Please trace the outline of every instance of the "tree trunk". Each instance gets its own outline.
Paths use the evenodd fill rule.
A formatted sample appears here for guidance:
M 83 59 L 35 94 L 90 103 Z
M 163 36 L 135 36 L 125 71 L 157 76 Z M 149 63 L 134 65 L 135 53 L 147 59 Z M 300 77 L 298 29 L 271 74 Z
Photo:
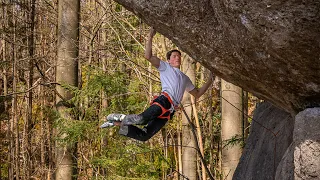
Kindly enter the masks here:
M 56 70 L 56 79 L 57 83 L 64 84 L 68 84 L 74 86 L 78 86 L 78 48 L 79 26 L 80 0 L 62 0 L 58 2 L 58 54 Z M 75 170 L 77 166 L 74 152 L 76 152 L 76 145 L 68 145 L 57 142 L 56 147 L 56 163 L 57 168 L 56 173 L 56 180 L 70 180 L 74 178 L 73 175 L 76 175 Z M 56 86 L 57 91 L 62 97 L 56 95 L 56 106 L 61 118 L 67 120 L 71 120 L 71 115 L 67 112 L 66 101 L 71 99 L 74 95 L 72 93 L 64 89 L 60 86 Z M 62 134 L 60 138 L 62 139 L 66 137 L 66 134 Z M 59 133 L 59 126 L 57 130 Z
M 44 136 L 45 130 L 45 118 L 44 109 L 46 102 L 45 98 L 44 87 L 42 86 L 39 87 L 40 91 L 38 92 L 40 92 L 41 104 L 40 103 L 41 108 L 40 117 L 40 163 L 42 168 L 41 169 L 40 175 L 41 179 L 45 179 L 45 171 L 46 167 L 45 160 L 45 140 Z
M 49 180 L 53 178 L 51 170 L 52 170 L 54 166 L 53 164 L 54 160 L 53 153 L 54 146 L 52 142 L 51 141 L 51 134 L 53 134 L 53 129 L 50 123 L 51 122 L 52 122 L 50 118 L 46 117 L 48 118 L 45 118 L 46 127 L 47 133 L 46 132 L 47 145 L 48 157 L 47 168 L 48 166 L 47 175 L 47 180 Z
M 235 137 L 242 137 L 242 89 L 232 84 L 222 80 L 221 83 L 222 108 L 222 112 L 221 133 L 222 143 Z M 242 150 L 241 146 L 238 142 L 234 145 L 222 146 L 222 167 L 223 179 L 232 180 L 233 174 L 237 166 L 239 160 L 241 156 Z
M 249 127 L 248 116 L 248 93 L 247 91 L 243 91 L 243 141 L 244 143 L 247 138 L 249 134 L 249 130 L 248 125 Z
M 182 162 L 183 174 L 191 180 L 195 180 L 197 179 L 197 175 L 196 171 L 197 167 L 197 154 L 195 140 L 191 131 L 192 131 L 189 123 L 188 122 L 187 118 L 183 113 L 182 118 Z M 184 70 L 186 74 L 191 80 L 194 84 L 195 78 L 195 76 L 194 67 L 191 61 L 191 58 L 187 57 L 188 58 L 185 58 L 182 64 L 183 70 Z M 190 95 L 186 93 L 185 94 L 181 103 L 186 107 L 184 108 L 189 117 L 191 118 L 192 110 Z
M 177 143 L 178 158 L 177 157 L 178 161 L 178 169 L 179 173 L 178 177 L 180 177 L 180 174 L 184 173 L 183 172 L 182 154 L 182 133 L 180 129 L 181 125 L 179 123 L 177 130 L 178 128 L 177 135 L 177 141 L 176 145 Z
M 199 120 L 197 111 L 195 103 L 195 99 L 194 97 L 190 95 L 191 96 L 191 100 L 193 112 L 195 119 L 197 131 L 198 141 L 198 145 L 200 149 L 201 156 L 204 157 L 204 153 L 202 137 L 201 129 Z M 205 165 L 202 161 L 201 163 L 201 171 L 202 179 L 205 180 L 206 180 L 206 176 Z M 200 177 L 200 174 L 199 175 Z
M 8 126 L 6 134 L 6 138 L 10 139 L 10 126 L 9 117 L 7 116 L 8 108 L 8 104 L 6 99 L 8 92 L 7 70 L 8 67 L 5 63 L 2 71 L 3 75 L 3 94 L 5 98 L 3 99 L 5 99 L 3 103 L 4 107 L 4 111 L 0 113 L 3 114 L 5 118 L 3 122 L 6 122 L 7 126 Z M 2 153 L 1 151 L 0 164 L 3 165 L 1 168 L 5 165 L 6 164 L 7 165 L 9 170 L 11 169 L 10 157 L 10 153 L 7 154 L 7 159 L 5 159 L 5 155 L 4 153 L 2 157 Z M 4 34 L 2 35 L 3 39 L 1 41 L 2 61 L 3 62 L 5 62 L 6 59 L 6 43 L 4 39 Z M 0 180 L 2 179 L 2 168 L 1 170 L 0 175 Z M 9 171 L 8 173 L 8 177 L 9 179 L 13 177 L 12 176 L 11 177 Z M 0 127 L 2 127 L 2 121 L 0 121 Z M 5 12 L 3 8 L 3 13 Z M 3 27 L 5 26 L 3 25 L 2 25 Z M 5 147 L 8 148 L 8 147 L 9 146 Z M 4 18 L 4 13 L 3 16 Z M 8 162 L 5 162 L 6 161 Z
M 33 93 L 31 89 L 27 94 L 26 103 L 26 114 L 25 125 L 25 133 L 24 137 L 25 141 L 24 146 L 25 156 L 24 154 L 25 160 L 24 164 L 25 178 L 29 180 L 33 168 L 31 156 L 32 152 L 32 143 L 31 145 L 32 140 L 32 136 L 31 132 L 32 128 L 32 105 Z M 31 11 L 30 18 L 28 13 L 27 18 L 28 23 L 30 20 L 30 28 L 28 32 L 29 32 L 27 45 L 28 44 L 29 66 L 29 67 L 28 81 L 27 84 L 29 90 L 33 85 L 33 75 L 34 75 L 33 71 L 34 47 L 34 36 L 35 14 L 35 0 L 31 0 Z
M 6 122 L 7 126 L 6 138 L 9 139 L 10 139 L 10 124 L 9 119 L 7 116 L 8 108 L 8 104 L 6 99 L 8 91 L 7 71 L 8 65 L 7 67 L 7 63 L 5 63 L 6 59 L 6 44 L 4 32 L 1 37 L 2 38 L 1 43 L 1 45 L 2 61 L 4 64 L 3 69 L 2 67 L 3 79 L 3 94 L 5 98 L 4 97 L 3 103 L 4 107 L 4 111 L 0 113 L 1 115 L 3 114 L 5 118 L 3 122 Z M 1 151 L 0 163 L 1 165 L 0 176 L 0 180 L 2 179 L 2 169 L 5 164 L 6 166 L 7 164 L 9 171 L 11 167 L 10 158 L 10 153 L 7 153 L 7 160 L 4 156 L 6 155 L 4 153 L 3 156 Z M 2 10 L 2 17 L 0 17 L 4 20 L 6 16 L 5 15 L 5 7 L 3 7 Z M 4 30 L 5 25 L 6 24 L 2 23 L 2 27 Z M 2 121 L 0 121 L 0 127 L 2 127 Z M 10 180 L 10 174 L 8 171 L 8 177 Z M 8 146 L 5 147 L 8 148 Z
M 18 98 L 17 94 L 13 94 L 12 99 L 12 122 L 11 124 L 12 142 L 11 146 L 12 150 L 12 156 L 13 156 L 12 160 L 14 160 L 13 164 L 15 165 L 13 169 L 12 169 L 15 173 L 15 177 L 19 179 L 20 177 L 20 163 L 19 159 L 20 151 L 19 130 L 17 107 L 18 103 L 17 102 L 17 98 Z M 13 19 L 13 34 L 12 55 L 13 61 L 12 59 L 13 65 L 13 85 L 12 89 L 13 93 L 16 93 L 17 89 L 18 77 L 17 67 L 16 50 L 16 45 L 15 47 L 16 41 L 16 19 Z M 15 7 L 12 8 L 13 18 L 15 15 Z M 15 147 L 14 149 L 12 148 Z
M 104 51 L 102 54 L 101 58 L 102 68 L 103 72 L 107 74 L 107 58 L 105 57 L 109 57 L 107 55 L 107 51 Z M 108 108 L 107 94 L 103 91 L 101 91 L 101 95 L 102 101 L 101 106 L 102 110 Z M 104 23 L 103 22 L 102 27 L 104 30 L 102 32 L 102 41 L 103 46 L 107 46 L 107 31 L 105 29 L 106 24 Z M 103 136 L 101 139 L 101 146 L 103 146 L 107 145 L 107 136 Z M 101 117 L 98 119 L 104 121 L 105 119 L 105 117 Z M 103 6 L 105 7 L 107 6 L 105 1 L 103 1 Z M 105 11 L 105 15 L 107 13 L 106 9 Z M 104 18 L 104 21 L 108 19 Z

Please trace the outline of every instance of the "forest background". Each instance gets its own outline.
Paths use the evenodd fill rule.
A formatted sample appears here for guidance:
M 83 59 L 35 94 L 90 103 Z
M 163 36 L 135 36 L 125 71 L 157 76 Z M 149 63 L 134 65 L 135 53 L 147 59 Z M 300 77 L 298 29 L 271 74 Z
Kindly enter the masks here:
M 27 0 L 15 1 L 1 0 L 1 45 L 1 85 L 0 108 L 1 112 L 0 127 L 1 147 L 0 151 L 1 163 L 0 179 L 12 179 L 16 177 L 23 179 L 53 179 L 59 165 L 58 146 L 70 147 L 71 157 L 75 163 L 73 167 L 77 171 L 75 179 L 177 179 L 184 176 L 182 172 L 183 160 L 183 148 L 194 150 L 196 176 L 200 179 L 205 179 L 205 171 L 196 150 L 197 146 L 184 145 L 185 132 L 184 127 L 190 132 L 192 128 L 181 111 L 176 112 L 175 116 L 160 133 L 147 142 L 140 142 L 117 135 L 117 128 L 103 129 L 99 128 L 108 113 L 118 112 L 129 114 L 139 113 L 147 108 L 154 95 L 160 94 L 161 88 L 158 73 L 144 58 L 144 46 L 149 27 L 133 14 L 114 2 L 107 0 L 84 0 L 80 1 L 78 40 L 76 44 L 78 57 L 73 60 L 77 63 L 77 85 L 57 82 L 58 22 L 58 0 Z M 192 99 L 184 100 L 184 106 L 193 108 L 187 110 L 196 127 L 202 155 L 208 167 L 215 178 L 222 177 L 222 149 L 236 144 L 241 147 L 248 134 L 250 119 L 247 114 L 251 115 L 257 99 L 250 94 L 244 93 L 241 108 L 236 110 L 244 114 L 241 118 L 243 125 L 241 134 L 236 134 L 228 140 L 221 140 L 221 97 L 220 80 L 216 76 L 216 81 L 206 94 L 196 102 Z M 209 71 L 183 53 L 183 61 L 182 71 L 192 70 L 191 78 L 198 87 L 207 80 Z M 154 52 L 164 60 L 167 51 L 177 47 L 158 33 L 154 39 Z M 62 104 L 57 104 L 57 97 L 62 98 L 57 86 L 71 92 L 73 96 Z M 57 107 L 64 106 L 69 118 L 62 117 Z M 65 79 L 70 75 L 65 74 Z

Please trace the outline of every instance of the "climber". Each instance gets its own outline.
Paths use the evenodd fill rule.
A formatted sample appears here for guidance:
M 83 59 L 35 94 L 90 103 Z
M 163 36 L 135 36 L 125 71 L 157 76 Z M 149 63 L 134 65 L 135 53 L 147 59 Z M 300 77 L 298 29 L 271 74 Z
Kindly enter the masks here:
M 115 126 L 120 126 L 119 134 L 141 141 L 146 141 L 156 134 L 172 117 L 174 115 L 175 109 L 180 104 L 185 90 L 196 98 L 202 96 L 212 83 L 212 73 L 207 82 L 200 88 L 195 88 L 190 79 L 190 78 L 180 71 L 181 59 L 181 52 L 175 49 L 170 51 L 166 54 L 167 62 L 161 60 L 152 54 L 152 39 L 157 32 L 151 27 L 147 40 L 145 52 L 145 57 L 153 66 L 157 68 L 160 74 L 160 78 L 162 89 L 162 93 L 154 99 L 149 108 L 140 114 L 131 114 L 127 115 L 123 114 L 109 114 L 105 123 L 99 127 L 103 128 Z M 134 125 L 145 125 L 141 128 Z

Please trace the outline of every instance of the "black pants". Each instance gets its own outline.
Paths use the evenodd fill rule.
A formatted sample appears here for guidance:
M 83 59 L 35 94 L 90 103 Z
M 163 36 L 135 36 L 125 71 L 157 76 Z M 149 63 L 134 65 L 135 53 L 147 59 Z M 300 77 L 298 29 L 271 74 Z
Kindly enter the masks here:
M 123 119 L 120 127 L 119 134 L 135 139 L 141 141 L 146 141 L 156 134 L 167 122 L 169 120 L 165 118 L 158 118 L 162 113 L 162 109 L 157 105 L 151 105 L 150 107 L 140 114 L 132 114 L 128 115 Z M 158 102 L 160 104 L 166 109 L 170 109 L 171 105 L 171 104 L 168 99 L 163 95 L 161 95 L 155 99 L 154 102 Z M 141 128 L 133 125 L 145 125 Z M 170 114 L 171 119 L 174 113 L 174 112 Z

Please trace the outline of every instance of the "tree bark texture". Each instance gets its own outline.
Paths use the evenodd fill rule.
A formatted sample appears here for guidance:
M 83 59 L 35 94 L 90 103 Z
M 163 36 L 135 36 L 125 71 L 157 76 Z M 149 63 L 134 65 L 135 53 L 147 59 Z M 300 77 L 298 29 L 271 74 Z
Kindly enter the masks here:
M 12 158 L 14 166 L 13 171 L 14 175 L 16 178 L 20 178 L 20 158 L 19 160 L 20 154 L 20 144 L 19 137 L 20 137 L 19 133 L 18 110 L 18 98 L 17 94 L 14 94 L 12 98 L 12 114 L 11 129 L 12 137 L 11 135 L 12 141 L 11 146 Z M 12 60 L 13 66 L 12 64 L 13 70 L 13 85 L 12 90 L 13 92 L 17 92 L 18 75 L 17 66 L 17 52 L 15 44 L 16 42 L 16 22 L 14 19 L 13 24 L 13 34 L 12 55 Z M 13 12 L 15 10 L 13 7 Z M 13 17 L 15 14 L 13 13 Z
M 58 6 L 58 54 L 56 68 L 56 79 L 57 83 L 63 84 L 67 84 L 77 86 L 78 84 L 78 48 L 79 28 L 79 24 L 80 0 L 60 0 Z M 73 175 L 75 175 L 75 169 L 77 168 L 76 159 L 75 161 L 76 154 L 74 154 L 76 147 L 68 145 L 57 143 L 56 152 L 56 180 L 70 180 L 74 178 Z M 64 99 L 56 95 L 56 106 L 61 118 L 68 120 L 72 118 L 69 113 L 66 111 L 67 107 L 65 105 L 67 100 L 70 100 L 73 96 L 73 94 L 60 86 L 56 86 L 57 91 Z M 62 134 L 62 140 L 67 134 Z
M 33 169 L 32 158 L 30 157 L 32 153 L 32 148 L 31 144 L 32 138 L 32 134 L 31 132 L 33 127 L 32 122 L 32 106 L 33 96 L 33 92 L 32 90 L 27 93 L 26 105 L 26 109 L 25 130 L 25 137 L 24 137 L 26 141 L 25 144 L 25 158 L 26 158 L 24 163 L 25 179 L 29 179 L 31 174 L 32 174 Z M 34 37 L 35 15 L 35 0 L 31 0 L 29 5 L 31 10 L 30 14 L 28 14 L 26 19 L 30 22 L 30 28 L 27 35 L 28 39 L 28 54 L 30 59 L 28 64 L 29 68 L 28 79 L 27 78 L 28 89 L 29 89 L 33 86 L 33 82 L 34 70 L 33 72 L 34 64 Z
M 186 116 L 183 113 L 182 118 L 182 162 L 183 174 L 191 180 L 196 180 L 197 178 L 197 152 L 195 148 L 197 147 L 192 133 L 191 125 L 188 121 Z M 193 83 L 195 82 L 195 70 L 190 57 L 186 57 L 188 58 L 184 58 L 184 60 L 182 63 L 183 72 L 190 78 Z M 185 94 L 181 103 L 186 107 L 184 108 L 190 119 L 191 119 L 192 115 L 192 109 L 190 95 L 186 93 Z
M 226 145 L 225 147 L 225 142 L 235 137 L 242 137 L 243 124 L 242 117 L 243 119 L 242 112 L 242 89 L 232 84 L 222 80 L 221 85 L 221 95 L 222 101 L 221 105 L 222 105 L 221 136 L 223 145 L 222 152 L 222 167 L 223 179 L 232 180 L 233 175 L 238 163 L 241 156 L 242 152 L 241 144 L 237 143 L 233 145 Z
M 191 95 L 190 95 L 194 117 L 195 117 L 196 126 L 198 141 L 198 145 L 200 149 L 199 148 L 202 157 L 204 157 L 204 151 L 202 137 L 201 129 L 199 120 L 197 111 L 196 106 L 195 98 Z M 202 161 L 201 163 L 201 173 L 200 173 L 202 178 L 200 178 L 204 180 L 208 179 L 206 177 L 205 165 Z

